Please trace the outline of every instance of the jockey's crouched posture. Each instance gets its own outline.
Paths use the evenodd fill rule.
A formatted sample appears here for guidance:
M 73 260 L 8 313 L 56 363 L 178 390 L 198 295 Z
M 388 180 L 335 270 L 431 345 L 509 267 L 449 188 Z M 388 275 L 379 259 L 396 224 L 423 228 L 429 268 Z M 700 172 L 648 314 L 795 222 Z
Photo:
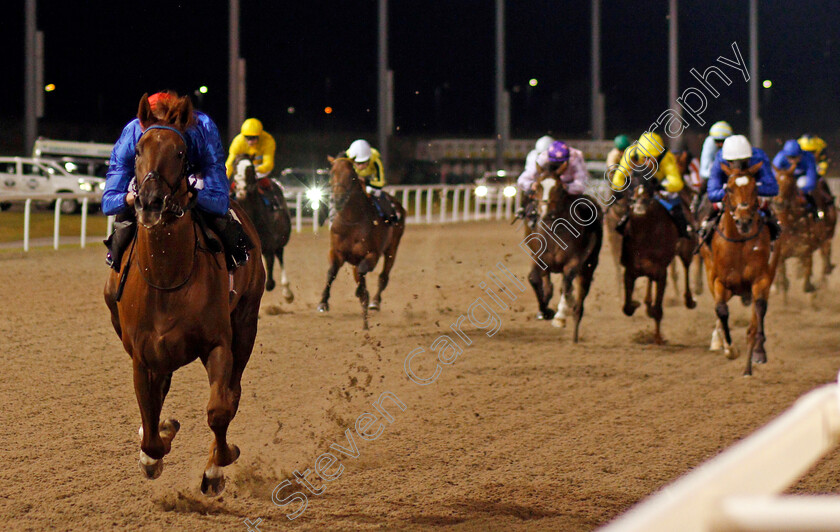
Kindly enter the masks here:
M 583 195 L 589 176 L 583 154 L 580 150 L 572 148 L 562 141 L 553 141 L 547 149 L 536 154 L 532 165 L 527 160 L 525 171 L 518 177 L 517 184 L 527 198 L 532 199 L 536 185 L 536 179 L 541 171 L 548 173 L 547 177 L 552 177 L 565 184 L 568 195 Z M 530 221 L 532 226 L 536 223 L 536 212 L 534 208 L 535 204 L 531 201 L 525 206 L 521 215 Z
M 225 164 L 227 177 L 231 178 L 234 171 L 233 163 L 238 156 L 246 155 L 251 157 L 255 168 L 259 191 L 266 204 L 273 210 L 278 210 L 282 207 L 282 203 L 276 194 L 269 177 L 274 168 L 276 145 L 274 138 L 268 132 L 264 131 L 262 123 L 257 118 L 248 118 L 243 122 L 240 133 L 233 140 L 229 149 L 229 154 Z M 231 182 L 231 187 L 236 186 Z
M 778 195 L 778 185 L 772 170 L 769 159 L 763 150 L 753 147 L 743 135 L 734 135 L 727 138 L 716 155 L 710 171 L 707 190 L 708 199 L 716 206 L 707 219 L 703 222 L 700 232 L 701 242 L 708 244 L 711 240 L 716 226 L 722 213 L 718 205 L 725 198 L 727 179 L 721 167 L 724 162 L 731 168 L 740 169 L 748 168 L 760 162 L 763 163 L 756 176 L 757 192 L 760 197 L 772 197 Z M 781 230 L 775 216 L 764 200 L 760 207 L 760 212 L 770 231 L 771 241 L 777 240 Z
M 356 139 L 346 151 L 346 156 L 353 161 L 354 168 L 358 176 L 364 179 L 367 194 L 373 199 L 373 203 L 381 218 L 387 223 L 393 223 L 397 221 L 396 210 L 386 195 L 381 192 L 385 184 L 384 168 L 379 151 L 372 148 L 368 142 L 362 139 Z
M 199 183 L 203 179 L 203 186 L 197 186 L 197 206 L 205 221 L 219 236 L 225 249 L 228 269 L 232 270 L 248 261 L 248 250 L 255 246 L 242 228 L 240 223 L 229 209 L 229 188 L 224 167 L 224 152 L 217 126 L 207 115 L 199 111 L 194 111 L 194 124 L 186 131 L 188 167 Z M 102 210 L 107 215 L 117 215 L 113 234 L 104 242 L 109 250 L 106 263 L 119 272 L 122 254 L 135 236 L 136 220 L 134 205 L 136 191 L 129 188 L 135 177 L 135 148 L 144 132 L 137 117 L 126 125 L 112 152 L 103 195 Z M 158 109 L 161 103 L 176 99 L 178 95 L 171 91 L 157 93 L 148 98 L 153 114 L 159 118 Z
M 660 203 L 666 208 L 677 228 L 679 237 L 688 238 L 690 229 L 681 201 L 677 193 L 684 188 L 684 182 L 682 178 L 674 155 L 666 149 L 661 136 L 653 132 L 646 132 L 631 146 L 625 150 L 618 167 L 613 174 L 612 188 L 617 191 L 622 191 L 626 189 L 633 174 L 633 169 L 639 170 L 646 166 L 651 167 L 656 163 L 656 170 L 652 177 L 658 180 L 665 192 L 660 199 Z M 629 212 L 617 223 L 616 230 L 622 235 L 630 216 Z
M 796 179 L 796 184 L 802 199 L 805 203 L 807 212 L 816 218 L 820 216 L 819 212 L 824 212 L 826 204 L 833 202 L 833 197 L 826 198 L 824 193 L 818 188 L 819 176 L 816 160 L 813 154 L 803 150 L 797 140 L 790 140 L 786 141 L 781 151 L 777 153 L 773 160 L 774 166 L 781 170 L 788 170 L 791 166 L 795 167 L 793 175 Z

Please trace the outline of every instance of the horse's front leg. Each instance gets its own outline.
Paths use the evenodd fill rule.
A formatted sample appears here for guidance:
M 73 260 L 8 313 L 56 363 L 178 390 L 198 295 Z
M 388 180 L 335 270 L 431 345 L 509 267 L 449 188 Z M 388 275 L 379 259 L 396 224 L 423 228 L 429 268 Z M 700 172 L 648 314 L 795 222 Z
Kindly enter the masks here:
M 732 292 L 723 286 L 722 282 L 716 281 L 713 290 L 716 304 L 715 309 L 723 334 L 722 339 L 725 356 L 729 359 L 734 359 L 738 357 L 738 351 L 736 347 L 732 345 L 732 341 L 730 331 L 728 320 L 729 316 L 729 312 L 727 302 L 732 296 Z
M 812 284 L 811 280 L 813 265 L 813 260 L 812 253 L 809 253 L 801 258 L 801 265 L 803 272 L 804 281 L 803 285 L 803 289 L 805 293 L 812 293 L 816 291 L 816 287 Z
M 690 242 L 691 245 L 683 245 L 680 251 L 680 259 L 683 265 L 685 274 L 684 287 L 684 303 L 687 308 L 692 309 L 696 307 L 696 303 L 693 297 L 690 285 L 690 273 L 693 256 L 694 243 L 690 240 L 684 240 L 681 242 Z
M 290 288 L 290 284 L 286 274 L 284 262 L 284 247 L 280 247 L 276 252 L 276 256 L 281 270 L 281 284 L 282 294 L 286 302 L 289 303 L 293 302 L 294 296 Z
M 653 304 L 648 311 L 649 316 L 655 320 L 655 327 L 654 342 L 658 345 L 664 344 L 664 340 L 661 334 L 661 323 L 663 316 L 663 303 L 665 290 L 667 286 L 667 268 L 662 277 L 655 281 L 656 289 L 655 298 Z
M 363 329 L 368 331 L 368 315 L 369 293 L 366 287 L 365 273 L 366 273 L 365 269 L 362 265 L 364 261 L 360 265 L 354 268 L 354 277 L 357 284 L 356 296 L 359 298 L 362 308 L 363 318 Z
M 274 254 L 266 249 L 263 249 L 263 256 L 265 261 L 266 271 L 266 283 L 265 287 L 266 291 L 270 291 L 274 289 L 276 285 L 273 275 L 274 261 Z
M 543 276 L 548 277 L 548 285 L 551 287 L 550 276 L 542 270 L 535 264 L 532 269 L 529 275 L 529 281 L 535 293 L 538 303 L 539 312 L 537 316 L 537 320 L 549 319 L 553 318 L 554 313 L 547 305 L 547 300 L 550 299 L 550 291 L 547 296 L 545 290 L 546 283 Z
M 179 423 L 172 418 L 160 423 L 160 415 L 164 399 L 168 391 L 172 374 L 158 374 L 151 371 L 139 361 L 139 356 L 132 357 L 135 392 L 141 414 L 142 424 L 140 428 L 141 447 L 139 463 L 141 469 L 148 479 L 157 479 L 162 472 L 163 466 L 162 458 L 171 451 L 171 443 L 180 427 Z
M 563 274 L 562 288 L 558 304 L 557 312 L 552 322 L 553 327 L 566 327 L 566 318 L 573 315 L 575 307 L 574 294 L 574 290 L 572 282 L 574 278 L 573 274 L 567 272 Z
M 210 386 L 210 398 L 207 408 L 207 418 L 208 424 L 214 434 L 214 440 L 211 444 L 209 458 L 203 476 L 201 484 L 201 492 L 208 496 L 216 496 L 224 490 L 225 482 L 222 468 L 232 463 L 239 457 L 240 451 L 235 445 L 228 445 L 226 438 L 228 427 L 236 413 L 236 407 L 238 403 L 236 391 L 231 388 L 231 384 L 233 372 L 233 356 L 231 350 L 228 346 L 218 346 L 211 351 L 204 364 L 207 372 Z
M 318 306 L 318 312 L 327 312 L 329 309 L 328 301 L 330 296 L 330 288 L 340 268 L 344 262 L 332 248 L 329 253 L 329 257 L 330 265 L 328 269 L 326 285 L 322 294 L 322 299 Z
M 628 316 L 632 316 L 636 310 L 640 305 L 638 302 L 633 300 L 633 296 L 635 284 L 636 276 L 629 267 L 625 268 L 624 277 L 624 283 L 625 299 L 623 308 L 623 312 Z

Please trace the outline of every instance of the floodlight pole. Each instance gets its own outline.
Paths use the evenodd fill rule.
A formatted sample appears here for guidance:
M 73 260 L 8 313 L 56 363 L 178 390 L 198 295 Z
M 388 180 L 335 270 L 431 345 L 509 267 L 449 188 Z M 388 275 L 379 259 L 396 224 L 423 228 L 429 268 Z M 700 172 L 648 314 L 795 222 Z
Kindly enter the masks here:
M 749 29 L 750 51 L 750 74 L 749 87 L 750 109 L 750 137 L 754 146 L 760 147 L 762 144 L 762 139 L 763 133 L 762 122 L 759 111 L 758 96 L 758 86 L 759 82 L 758 73 L 758 15 L 757 0 L 750 0 L 749 9 Z
M 678 0 L 669 0 L 669 86 L 668 107 L 676 113 L 682 119 L 682 107 L 676 104 L 678 96 Z M 682 136 L 673 139 L 672 149 L 682 149 Z
M 505 52 L 504 13 L 504 0 L 496 0 L 496 121 L 496 166 L 498 170 L 504 169 L 505 153 L 510 135 L 509 112 L 509 95 L 505 89 Z

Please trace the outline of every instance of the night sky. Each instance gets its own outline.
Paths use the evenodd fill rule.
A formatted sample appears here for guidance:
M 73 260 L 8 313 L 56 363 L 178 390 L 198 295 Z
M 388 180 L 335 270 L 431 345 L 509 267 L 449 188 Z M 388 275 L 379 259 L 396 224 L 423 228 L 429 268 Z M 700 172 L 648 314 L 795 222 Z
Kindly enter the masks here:
M 38 9 L 38 28 L 45 32 L 45 83 L 56 83 L 57 90 L 46 95 L 46 114 L 40 124 L 76 124 L 88 140 L 113 141 L 134 113 L 141 93 L 170 88 L 186 94 L 206 84 L 210 91 L 197 102 L 224 129 L 227 123 L 227 1 L 66 2 L 41 0 Z M 248 63 L 248 115 L 261 118 L 269 130 L 283 133 L 348 131 L 376 131 L 377 1 L 353 0 L 339 2 L 241 0 L 241 53 Z M 494 0 L 390 1 L 390 67 L 395 73 L 395 122 L 400 136 L 490 136 L 494 128 Z M 584 1 L 514 0 L 507 1 L 507 86 L 512 92 L 512 136 L 533 138 L 547 131 L 585 137 L 589 126 L 589 3 Z M 797 134 L 807 130 L 840 137 L 840 60 L 840 18 L 836 2 L 760 1 L 760 78 L 773 80 L 773 89 L 761 91 L 765 133 Z M 638 133 L 667 107 L 667 1 L 634 2 L 602 0 L 602 86 L 606 96 L 607 134 Z M 691 67 L 704 71 L 720 55 L 732 57 L 730 45 L 735 40 L 748 61 L 748 1 L 682 0 L 680 4 L 680 89 L 697 84 L 688 73 Z M 7 76 L 1 85 L 0 124 L 23 118 L 24 1 L 7 2 L 0 28 L 0 42 Z M 739 131 L 747 128 L 748 85 L 730 69 L 734 83 L 708 105 L 707 120 L 729 119 Z M 530 77 L 540 80 L 536 88 L 527 87 Z M 335 109 L 329 117 L 322 112 L 327 104 Z

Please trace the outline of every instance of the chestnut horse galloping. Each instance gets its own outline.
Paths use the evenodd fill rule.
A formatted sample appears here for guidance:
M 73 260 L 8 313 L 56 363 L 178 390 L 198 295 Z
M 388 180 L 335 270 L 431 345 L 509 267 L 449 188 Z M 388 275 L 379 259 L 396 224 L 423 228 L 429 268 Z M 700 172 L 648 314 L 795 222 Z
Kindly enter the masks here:
M 207 407 L 207 422 L 214 434 L 200 490 L 207 496 L 218 495 L 224 488 L 223 467 L 232 463 L 239 457 L 239 449 L 226 441 L 227 428 L 237 411 L 241 393 L 240 381 L 254 345 L 260 301 L 264 290 L 265 274 L 261 261 L 252 259 L 234 271 L 232 278 L 233 297 L 229 298 L 231 281 L 222 256 L 211 252 L 207 240 L 195 220 L 195 192 L 187 181 L 187 145 L 185 133 L 193 118 L 192 104 L 187 96 L 158 104 L 159 121 L 153 114 L 146 94 L 140 101 L 138 116 L 144 133 L 136 145 L 135 172 L 138 189 L 134 206 L 138 220 L 138 229 L 130 250 L 122 255 L 121 274 L 111 271 L 104 290 L 105 301 L 111 312 L 112 323 L 132 361 L 135 391 L 142 418 L 140 468 L 149 479 L 160 477 L 165 457 L 180 426 L 175 419 L 159 420 L 174 371 L 198 358 L 205 365 L 210 385 L 210 397 Z M 241 208 L 234 203 L 233 208 L 253 242 L 258 242 L 256 231 Z M 252 252 L 259 257 L 260 248 L 257 244 Z
M 740 296 L 745 304 L 752 302 L 753 309 L 752 318 L 747 334 L 747 363 L 744 375 L 752 375 L 752 362 L 766 363 L 764 323 L 769 293 L 775 274 L 780 255 L 780 246 L 771 247 L 770 231 L 760 214 L 757 187 L 754 176 L 764 163 L 760 162 L 747 169 L 732 169 L 725 164 L 721 166 L 728 179 L 722 217 L 709 246 L 702 246 L 701 251 L 706 269 L 710 292 L 714 298 L 717 321 L 712 337 L 711 350 L 723 348 L 728 359 L 738 358 L 738 351 L 732 344 L 728 320 L 729 314 L 727 302 L 734 296 Z
M 318 309 L 319 312 L 328 312 L 331 285 L 342 265 L 346 262 L 354 266 L 354 276 L 357 283 L 356 295 L 361 303 L 363 315 L 363 328 L 368 330 L 368 309 L 379 310 L 381 303 L 381 295 L 388 283 L 390 271 L 394 263 L 399 243 L 404 231 L 405 210 L 394 198 L 390 198 L 397 214 L 397 222 L 386 225 L 379 217 L 371 199 L 365 193 L 363 181 L 357 175 L 350 159 L 327 157 L 331 165 L 330 180 L 335 206 L 337 212 L 330 229 L 331 242 L 327 280 Z M 364 276 L 375 269 L 380 256 L 384 256 L 383 269 L 379 276 L 378 290 L 370 304 Z
M 273 211 L 265 202 L 257 182 L 256 169 L 251 158 L 247 155 L 240 155 L 233 162 L 234 169 L 235 197 L 250 218 L 258 233 L 267 274 L 266 291 L 272 291 L 276 285 L 273 275 L 275 256 L 279 262 L 282 294 L 287 303 L 291 303 L 294 299 L 286 273 L 284 262 L 284 249 L 289 241 L 291 233 L 291 218 L 282 189 L 274 181 L 269 182 L 281 204 L 279 209 Z
M 563 184 L 551 176 L 538 179 L 537 196 L 540 200 L 540 222 L 526 238 L 527 245 L 531 248 L 534 264 L 528 277 L 537 298 L 540 319 L 552 319 L 552 326 L 565 327 L 567 317 L 572 316 L 574 320 L 573 342 L 578 343 L 580 324 L 584 310 L 584 301 L 590 289 L 599 258 L 603 237 L 603 212 L 588 196 L 569 195 Z M 548 306 L 553 293 L 553 285 L 550 278 L 551 273 L 561 273 L 563 277 L 560 299 L 556 315 Z M 561 226 L 569 233 L 560 237 Z M 592 214 L 584 219 L 582 214 L 588 211 Z M 581 201 L 586 208 L 580 208 Z
M 786 170 L 774 168 L 779 187 L 779 193 L 773 200 L 773 207 L 783 230 L 778 243 L 781 254 L 778 270 L 777 285 L 783 293 L 783 301 L 787 303 L 789 283 L 785 261 L 789 258 L 799 258 L 804 279 L 803 288 L 804 293 L 812 293 L 817 290 L 811 281 L 813 265 L 813 254 L 818 250 L 822 251 L 824 265 L 820 284 L 824 287 L 834 266 L 830 263 L 831 243 L 833 239 L 837 215 L 833 203 L 826 208 L 821 217 L 816 218 L 808 213 L 798 190 L 794 174 L 796 166 L 792 165 Z

